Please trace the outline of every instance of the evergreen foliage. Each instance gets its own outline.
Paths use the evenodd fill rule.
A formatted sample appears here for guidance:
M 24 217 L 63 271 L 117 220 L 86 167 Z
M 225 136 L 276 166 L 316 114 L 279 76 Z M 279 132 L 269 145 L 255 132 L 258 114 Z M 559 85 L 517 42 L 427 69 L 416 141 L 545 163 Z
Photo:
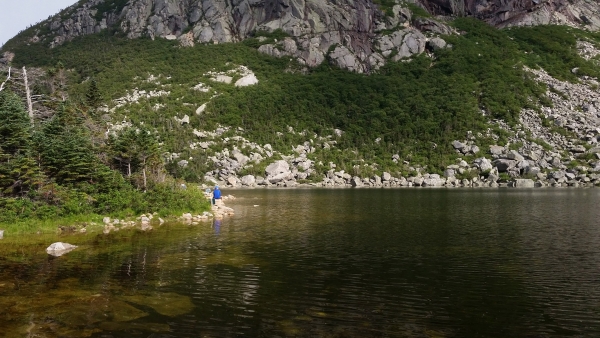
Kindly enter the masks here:
M 121 12 L 122 10 L 127 4 L 130 0 L 112 0 L 110 1 L 104 1 L 95 6 L 96 11 L 95 18 L 96 20 L 100 21 L 104 18 L 105 14 L 112 12 L 117 13 Z
M 128 128 L 121 132 L 116 136 L 112 135 L 109 137 L 108 144 L 112 158 L 121 171 L 129 177 L 138 173 L 142 175 L 142 184 L 137 186 L 145 190 L 147 187 L 147 178 L 149 168 L 156 177 L 164 170 L 160 156 L 160 148 L 154 134 L 149 130 L 145 128 Z
M 47 175 L 61 185 L 74 185 L 85 182 L 93 184 L 99 181 L 99 175 L 102 171 L 99 161 L 93 151 L 87 129 L 83 127 L 81 112 L 72 106 L 66 104 L 61 106 L 55 116 L 49 121 L 43 124 L 39 131 L 35 136 L 36 149 L 39 155 L 41 164 L 45 169 Z
M 600 77 L 600 70 L 597 65 L 582 58 L 577 52 L 577 40 L 590 40 L 597 43 L 600 42 L 600 35 L 562 26 L 549 25 L 545 26 L 540 26 L 524 28 L 513 28 L 505 32 L 518 44 L 520 50 L 524 52 L 522 55 L 525 62 L 529 67 L 536 68 L 541 67 L 551 75 L 559 79 L 573 82 L 578 81 L 578 76 Z M 572 72 L 573 68 L 578 68 L 577 75 Z
M 25 195 L 39 184 L 41 180 L 41 174 L 32 156 L 31 141 L 31 125 L 28 115 L 20 101 L 19 97 L 7 91 L 0 93 L 0 188 L 0 196 L 5 195 L 9 195 L 20 196 Z
M 0 92 L 0 120 L 4 122 L 0 124 L 0 148 L 4 154 L 11 156 L 27 153 L 30 149 L 31 143 L 31 124 L 27 113 L 19 97 L 14 94 L 6 91 Z
M 92 108 L 96 108 L 101 104 L 102 100 L 102 99 L 98 86 L 97 82 L 93 77 L 90 81 L 89 88 L 86 94 L 86 102 L 88 106 Z
M 52 118 L 33 128 L 19 96 L 4 90 L 0 95 L 0 211 L 0 223 L 11 222 L 30 218 L 43 220 L 85 214 L 105 214 L 125 216 L 134 216 L 151 210 L 160 212 L 164 215 L 185 212 L 206 210 L 208 204 L 199 189 L 182 191 L 174 180 L 165 177 L 157 143 L 148 131 L 131 129 L 124 133 L 130 136 L 122 140 L 121 147 L 130 153 L 140 171 L 152 170 L 163 175 L 150 175 L 148 183 L 138 184 L 147 194 L 137 189 L 117 171 L 101 161 L 102 149 L 93 145 L 89 118 L 81 108 L 69 102 L 63 103 Z

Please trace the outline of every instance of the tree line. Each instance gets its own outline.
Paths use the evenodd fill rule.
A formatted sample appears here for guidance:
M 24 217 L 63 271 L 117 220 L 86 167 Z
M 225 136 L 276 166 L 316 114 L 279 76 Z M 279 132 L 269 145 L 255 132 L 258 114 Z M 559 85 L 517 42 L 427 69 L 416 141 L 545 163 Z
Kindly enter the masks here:
M 155 134 L 146 128 L 127 128 L 111 134 L 107 140 L 94 144 L 93 140 L 98 127 L 90 116 L 93 109 L 66 101 L 61 103 L 53 116 L 45 120 L 36 120 L 33 124 L 19 96 L 7 89 L 0 92 L 0 206 L 3 210 L 0 222 L 6 222 L 29 217 L 44 219 L 77 214 L 105 214 L 129 216 L 151 211 L 167 213 L 173 210 L 189 211 L 204 209 L 204 201 L 199 191 L 180 191 L 178 182 L 166 175 L 161 155 L 161 150 Z M 89 87 L 94 91 L 94 84 Z

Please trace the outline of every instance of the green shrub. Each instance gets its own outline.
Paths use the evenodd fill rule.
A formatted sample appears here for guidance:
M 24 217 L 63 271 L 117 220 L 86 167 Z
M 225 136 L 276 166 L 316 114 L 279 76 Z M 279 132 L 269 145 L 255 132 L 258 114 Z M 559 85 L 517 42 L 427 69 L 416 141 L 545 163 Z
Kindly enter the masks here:
M 172 215 L 176 215 L 189 212 L 194 213 L 198 213 L 206 211 L 210 208 L 210 203 L 205 197 L 203 191 L 196 186 L 191 185 L 185 189 L 183 189 L 175 184 L 160 184 L 155 186 L 144 195 L 147 202 L 147 211 L 156 212 L 163 216 Z

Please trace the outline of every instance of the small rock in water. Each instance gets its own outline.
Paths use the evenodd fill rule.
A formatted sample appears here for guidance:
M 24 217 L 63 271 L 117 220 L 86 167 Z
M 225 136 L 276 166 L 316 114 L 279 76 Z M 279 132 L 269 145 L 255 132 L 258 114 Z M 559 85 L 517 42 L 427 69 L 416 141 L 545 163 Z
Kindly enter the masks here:
M 144 231 L 149 231 L 153 229 L 153 227 L 145 223 L 143 223 L 141 227 L 141 230 Z
M 61 242 L 58 242 L 51 244 L 46 250 L 48 254 L 57 257 L 61 256 L 71 251 L 76 248 L 77 248 L 77 246 L 66 243 Z

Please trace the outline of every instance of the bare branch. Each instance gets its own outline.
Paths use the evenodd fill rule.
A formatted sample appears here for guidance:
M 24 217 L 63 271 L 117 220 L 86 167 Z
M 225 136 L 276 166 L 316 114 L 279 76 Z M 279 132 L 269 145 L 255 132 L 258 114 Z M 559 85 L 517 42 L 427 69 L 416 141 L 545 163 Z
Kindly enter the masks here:
M 8 75 L 6 81 L 3 82 L 0 86 L 0 93 L 4 88 L 6 83 L 10 80 L 11 76 L 11 67 L 9 67 L 8 71 Z

